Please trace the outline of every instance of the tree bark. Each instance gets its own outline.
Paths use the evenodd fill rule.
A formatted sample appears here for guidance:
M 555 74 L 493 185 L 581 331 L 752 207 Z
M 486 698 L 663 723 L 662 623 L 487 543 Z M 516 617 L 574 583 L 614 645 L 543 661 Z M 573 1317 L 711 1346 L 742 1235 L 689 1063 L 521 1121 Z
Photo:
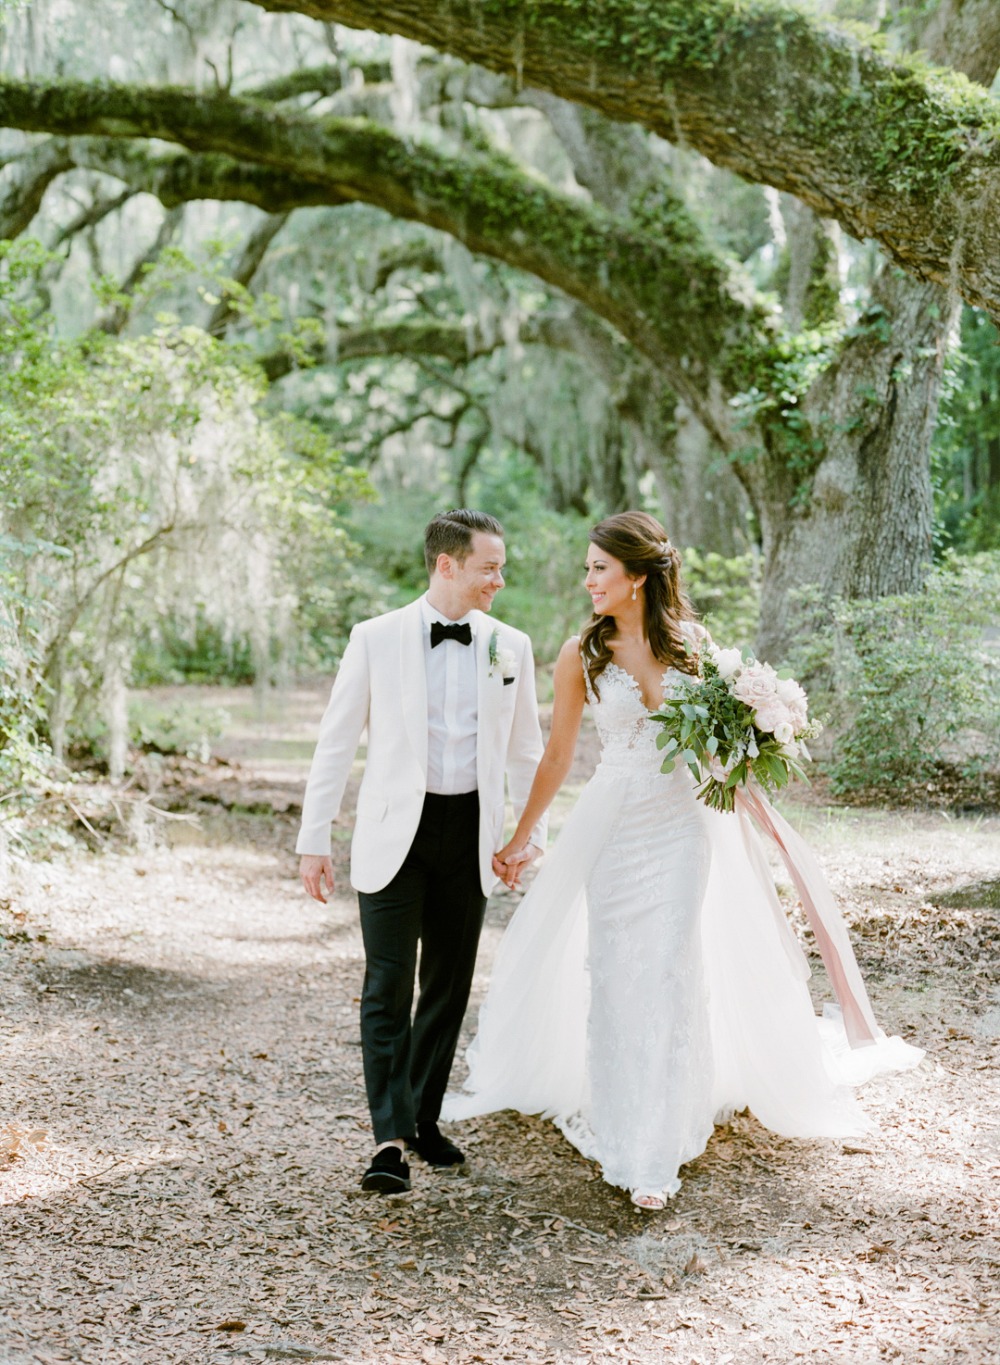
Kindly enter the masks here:
M 995 0 L 941 0 L 937 10 L 917 39 L 917 46 L 925 48 L 934 62 L 960 70 L 972 80 L 987 87 L 991 85 L 1000 65 L 1000 9 Z
M 803 588 L 818 590 L 822 597 L 873 597 L 919 590 L 930 562 L 933 509 L 928 454 L 933 433 L 950 316 L 947 295 L 934 284 L 919 285 L 892 268 L 880 278 L 868 312 L 836 362 L 814 384 L 804 404 L 811 429 L 821 435 L 824 453 L 813 475 L 809 502 L 796 508 L 793 476 L 787 464 L 763 460 L 740 469 L 760 516 L 764 546 L 761 628 L 757 644 L 764 658 L 782 658 L 808 616 L 800 602 Z

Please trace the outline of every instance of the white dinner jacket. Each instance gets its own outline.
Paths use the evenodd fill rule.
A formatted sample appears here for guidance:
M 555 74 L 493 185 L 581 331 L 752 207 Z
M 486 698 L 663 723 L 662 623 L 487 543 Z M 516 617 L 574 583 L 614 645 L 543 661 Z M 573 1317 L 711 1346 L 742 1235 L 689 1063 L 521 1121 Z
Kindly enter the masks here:
M 331 845 L 331 824 L 339 812 L 359 743 L 367 728 L 367 750 L 351 848 L 351 882 L 355 889 L 370 894 L 382 889 L 399 870 L 416 834 L 426 793 L 428 729 L 427 690 L 421 605 L 419 601 L 356 625 L 352 631 L 324 714 L 307 784 L 297 849 L 300 854 L 328 855 Z M 504 773 L 516 815 L 524 808 L 543 745 L 537 710 L 532 649 L 527 635 L 476 610 L 469 615 L 474 625 L 478 696 L 477 770 L 480 803 L 479 856 L 483 892 L 488 895 L 495 883 L 491 856 L 502 845 L 505 808 Z M 496 649 L 514 658 L 506 684 L 499 664 L 490 665 L 490 640 L 496 633 Z M 543 819 L 532 833 L 532 842 L 544 848 L 547 822 Z

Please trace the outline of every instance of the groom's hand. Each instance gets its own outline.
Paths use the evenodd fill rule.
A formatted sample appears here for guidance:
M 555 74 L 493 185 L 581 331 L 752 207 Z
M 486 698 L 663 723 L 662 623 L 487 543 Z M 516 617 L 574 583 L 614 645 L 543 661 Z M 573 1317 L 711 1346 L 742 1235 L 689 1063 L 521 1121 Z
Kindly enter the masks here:
M 517 888 L 520 884 L 520 877 L 525 868 L 541 854 L 541 849 L 530 843 L 519 849 L 514 849 L 509 845 L 499 851 L 493 858 L 493 870 L 495 875 L 502 880 L 509 889 Z
M 327 904 L 327 896 L 323 894 L 323 885 L 325 881 L 327 895 L 333 895 L 335 888 L 333 865 L 330 856 L 310 855 L 302 855 L 300 862 L 300 877 L 307 894 L 324 904 Z

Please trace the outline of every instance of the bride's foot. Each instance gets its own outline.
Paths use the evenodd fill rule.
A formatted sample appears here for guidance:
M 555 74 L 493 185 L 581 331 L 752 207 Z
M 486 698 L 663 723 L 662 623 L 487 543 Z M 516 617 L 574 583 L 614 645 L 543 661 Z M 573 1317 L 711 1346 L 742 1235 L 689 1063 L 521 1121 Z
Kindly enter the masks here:
M 643 1191 L 635 1188 L 630 1195 L 632 1204 L 641 1210 L 647 1212 L 663 1211 L 666 1207 L 667 1201 L 667 1195 L 665 1191 Z

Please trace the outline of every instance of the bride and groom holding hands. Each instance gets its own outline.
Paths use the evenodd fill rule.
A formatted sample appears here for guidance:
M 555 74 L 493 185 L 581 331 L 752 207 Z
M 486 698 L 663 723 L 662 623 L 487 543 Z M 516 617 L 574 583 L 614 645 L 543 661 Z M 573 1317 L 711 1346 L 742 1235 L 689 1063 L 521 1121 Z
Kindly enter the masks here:
M 703 1151 L 716 1122 L 747 1106 L 768 1126 L 788 1136 L 854 1135 L 870 1126 L 848 1087 L 878 1071 L 916 1065 L 922 1053 L 879 1031 L 850 958 L 868 1026 L 848 1043 L 837 1017 L 817 1020 L 805 983 L 809 970 L 780 910 L 765 862 L 743 822 L 705 808 L 685 767 L 664 775 L 652 716 L 682 674 L 691 674 L 706 633 L 695 621 L 680 582 L 680 558 L 657 521 L 643 512 L 618 513 L 592 528 L 585 564 L 593 616 L 558 655 L 551 734 L 543 746 L 529 637 L 488 615 L 504 580 L 504 532 L 494 517 L 459 508 L 434 517 L 424 533 L 429 589 L 418 601 L 354 627 L 323 719 L 305 795 L 298 845 L 304 889 L 320 902 L 335 889 L 329 842 L 362 734 L 368 739 L 351 849 L 351 881 L 358 894 L 366 966 L 361 1001 L 361 1052 L 376 1149 L 361 1188 L 386 1194 L 410 1189 L 408 1148 L 436 1167 L 465 1161 L 438 1122 L 508 1108 L 551 1116 L 569 1140 L 642 1210 L 659 1210 L 679 1186 L 678 1169 Z M 467 1002 L 487 897 L 498 878 L 511 887 L 546 844 L 546 811 L 569 771 L 583 710 L 591 705 L 601 741 L 601 762 L 503 936 L 473 1047 L 465 1093 L 445 1096 Z M 504 848 L 505 779 L 519 824 Z

